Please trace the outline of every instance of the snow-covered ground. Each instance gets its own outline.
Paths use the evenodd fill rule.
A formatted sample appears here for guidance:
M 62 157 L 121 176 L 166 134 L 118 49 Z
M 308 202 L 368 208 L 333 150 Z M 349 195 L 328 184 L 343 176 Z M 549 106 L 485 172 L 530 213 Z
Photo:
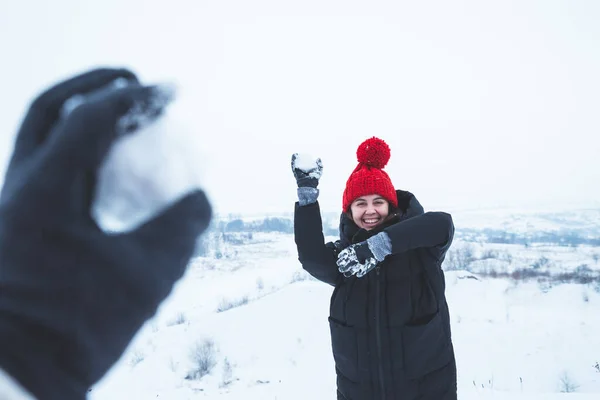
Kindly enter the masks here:
M 297 259 L 293 235 L 282 233 L 241 233 L 236 236 L 243 244 L 219 243 L 219 260 L 213 253 L 193 260 L 186 275 L 153 319 L 144 326 L 120 361 L 90 393 L 91 400 L 158 399 L 179 400 L 201 398 L 238 399 L 335 399 L 335 376 L 327 320 L 331 286 L 312 280 L 302 269 Z M 596 282 L 586 284 L 513 280 L 460 270 L 446 271 L 447 290 L 458 369 L 459 399 L 599 399 L 600 394 L 600 284 Z M 585 263 L 594 272 L 600 268 L 594 257 L 600 250 L 596 247 L 525 246 L 510 244 L 469 243 L 458 240 L 453 249 L 458 250 L 470 246 L 471 258 L 469 266 L 470 271 L 485 271 L 482 265 L 505 267 L 507 271 L 523 268 L 533 269 L 532 264 L 544 257 L 537 270 L 572 270 Z M 202 369 L 211 371 L 202 377 Z

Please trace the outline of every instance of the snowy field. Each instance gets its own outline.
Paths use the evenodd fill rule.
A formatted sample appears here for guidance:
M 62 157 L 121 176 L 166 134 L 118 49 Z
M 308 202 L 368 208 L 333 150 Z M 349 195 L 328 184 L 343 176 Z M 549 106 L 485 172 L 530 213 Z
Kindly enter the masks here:
M 120 361 L 90 393 L 92 400 L 159 399 L 179 400 L 202 398 L 235 399 L 335 399 L 335 376 L 327 320 L 331 287 L 313 280 L 302 270 L 297 258 L 293 235 L 288 233 L 229 233 L 224 241 L 223 235 L 213 231 L 207 239 L 205 256 L 193 259 L 186 275 L 152 320 L 144 326 Z M 457 240 L 446 263 L 447 291 L 458 370 L 459 399 L 599 399 L 600 393 L 600 283 L 597 279 L 600 247 L 584 245 L 499 244 L 461 238 L 460 226 L 457 222 Z M 587 213 L 585 230 L 598 232 L 600 222 Z M 562 271 L 576 271 L 587 279 L 573 279 L 571 275 L 559 275 Z M 532 276 L 510 275 L 517 270 L 537 271 Z M 539 230 L 555 229 L 545 226 Z

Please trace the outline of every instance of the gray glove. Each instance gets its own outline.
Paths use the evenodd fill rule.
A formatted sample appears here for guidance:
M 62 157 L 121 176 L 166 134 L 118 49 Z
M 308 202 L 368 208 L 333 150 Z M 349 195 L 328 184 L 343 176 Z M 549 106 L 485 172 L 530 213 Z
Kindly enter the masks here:
M 322 175 L 323 166 L 320 157 L 311 165 L 307 166 L 299 166 L 298 153 L 293 153 L 291 161 L 291 167 L 298 186 L 298 197 L 300 206 L 311 204 L 316 202 L 320 191 L 317 188 L 319 181 Z
M 364 276 L 374 268 L 390 254 L 392 250 L 391 245 L 391 241 L 386 232 L 381 232 L 373 236 L 365 241 L 350 245 L 339 253 L 337 262 L 338 269 L 345 277 L 349 277 L 355 275 L 359 278 Z

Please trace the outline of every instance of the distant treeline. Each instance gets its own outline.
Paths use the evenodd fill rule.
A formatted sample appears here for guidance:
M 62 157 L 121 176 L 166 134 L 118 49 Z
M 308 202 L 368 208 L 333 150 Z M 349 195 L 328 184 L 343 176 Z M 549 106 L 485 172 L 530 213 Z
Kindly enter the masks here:
M 293 220 L 294 219 L 282 217 L 265 217 L 267 218 L 245 221 L 240 218 L 229 220 L 221 220 L 214 223 L 211 230 L 223 233 L 229 233 L 250 232 L 252 233 L 261 232 L 294 233 Z M 337 228 L 332 228 L 325 226 L 323 231 L 326 236 L 330 235 L 337 236 L 339 233 Z
M 270 232 L 293 233 L 293 222 L 290 218 L 270 217 L 258 220 L 246 221 L 240 219 L 235 219 L 228 221 L 220 221 L 216 224 L 215 228 L 217 231 L 226 233 L 233 232 Z
M 518 233 L 489 228 L 487 229 L 457 229 L 456 236 L 466 241 L 472 241 L 503 244 L 517 244 L 526 246 L 532 244 L 548 244 L 560 246 L 576 246 L 581 245 L 600 246 L 600 236 L 590 237 L 578 232 L 545 232 L 541 231 Z M 244 232 L 268 232 L 293 233 L 293 219 L 285 217 L 266 217 L 266 218 L 247 221 L 240 218 L 229 220 L 220 220 L 214 223 L 212 230 L 223 233 Z M 325 236 L 339 236 L 339 230 L 325 223 L 323 231 Z
M 537 244 L 549 244 L 559 246 L 576 246 L 581 245 L 600 246 L 600 236 L 593 237 L 587 236 L 577 232 L 531 232 L 521 233 L 507 232 L 502 230 L 488 229 L 477 230 L 475 229 L 457 229 L 456 235 L 466 241 L 481 241 L 489 243 L 506 244 L 518 244 L 522 245 Z

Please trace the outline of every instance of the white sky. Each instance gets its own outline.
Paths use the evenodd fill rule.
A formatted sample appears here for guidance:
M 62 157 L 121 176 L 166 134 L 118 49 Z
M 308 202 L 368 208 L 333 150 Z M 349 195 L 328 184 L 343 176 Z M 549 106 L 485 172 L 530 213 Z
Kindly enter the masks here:
M 105 1 L 101 2 L 59 1 L 24 1 L 0 3 L 0 111 L 0 164 L 5 165 L 22 112 L 34 94 L 54 81 L 98 65 L 130 67 L 148 82 L 171 80 L 181 87 L 181 96 L 173 110 L 196 129 L 209 193 L 218 212 L 291 211 L 296 198 L 295 183 L 289 166 L 292 152 L 307 152 L 321 157 L 324 165 L 320 202 L 326 210 L 339 210 L 345 181 L 356 164 L 355 151 L 361 141 L 374 135 L 388 141 L 393 153 L 387 170 L 396 188 L 413 191 L 427 209 L 553 205 L 600 205 L 600 2 L 594 0 L 434 1 L 337 1 L 309 0 L 286 2 L 273 0 L 233 1 Z

